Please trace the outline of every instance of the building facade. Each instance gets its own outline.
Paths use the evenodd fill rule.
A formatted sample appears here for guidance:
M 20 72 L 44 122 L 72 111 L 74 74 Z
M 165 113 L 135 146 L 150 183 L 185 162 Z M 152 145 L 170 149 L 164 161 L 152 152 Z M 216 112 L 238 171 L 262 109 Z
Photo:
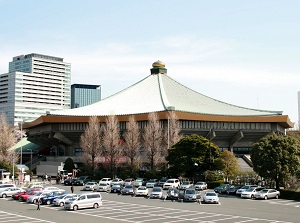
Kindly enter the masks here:
M 207 138 L 223 150 L 229 150 L 237 154 L 249 154 L 253 144 L 263 137 L 271 133 L 285 134 L 286 129 L 293 127 L 293 123 L 289 119 L 288 115 L 282 115 L 282 111 L 272 111 L 247 108 L 226 103 L 201 94 L 185 86 L 173 79 L 167 73 L 164 62 L 158 61 L 152 64 L 151 73 L 143 79 L 127 88 L 100 101 L 90 105 L 73 109 L 54 111 L 46 116 L 42 116 L 30 123 L 25 123 L 23 127 L 27 129 L 28 140 L 37 144 L 47 146 L 52 149 L 53 155 L 57 159 L 62 158 L 58 161 L 63 161 L 68 157 L 73 157 L 75 161 L 78 153 L 80 155 L 80 137 L 88 124 L 90 116 L 97 116 L 100 122 L 105 122 L 105 118 L 110 115 L 115 115 L 118 120 L 121 134 L 126 131 L 126 124 L 132 115 L 138 123 L 141 130 L 147 125 L 149 113 L 157 113 L 159 119 L 164 129 L 168 129 L 168 125 L 169 115 L 171 111 L 175 113 L 180 123 L 181 132 L 183 135 L 198 134 Z
M 92 104 L 97 102 L 101 100 L 101 86 L 99 85 L 78 84 L 72 84 L 71 87 L 71 108 L 77 108 Z
M 31 54 L 13 57 L 13 61 L 9 62 L 9 73 L 1 74 L 0 77 L 0 112 L 3 112 L 6 116 L 9 124 L 16 126 L 21 122 L 29 122 L 34 120 L 42 115 L 52 111 L 66 109 L 70 108 L 70 94 L 71 72 L 71 64 L 64 62 L 62 58 L 38 54 L 33 53 Z

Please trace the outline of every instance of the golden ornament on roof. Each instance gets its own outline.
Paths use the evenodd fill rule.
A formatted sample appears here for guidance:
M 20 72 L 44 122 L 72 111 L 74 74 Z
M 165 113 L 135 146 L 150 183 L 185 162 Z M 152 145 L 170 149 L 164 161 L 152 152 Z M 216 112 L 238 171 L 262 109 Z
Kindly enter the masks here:
M 152 64 L 152 66 L 153 68 L 158 67 L 163 67 L 164 68 L 165 67 L 165 63 L 159 60 L 155 62 Z

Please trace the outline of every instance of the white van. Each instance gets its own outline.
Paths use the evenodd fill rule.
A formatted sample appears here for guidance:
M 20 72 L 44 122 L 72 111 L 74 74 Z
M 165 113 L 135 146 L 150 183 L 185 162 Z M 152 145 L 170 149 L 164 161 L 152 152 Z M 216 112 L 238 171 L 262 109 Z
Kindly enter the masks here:
M 98 208 L 101 204 L 102 206 L 102 197 L 100 193 L 96 193 L 95 192 L 91 193 L 85 193 L 80 195 L 79 197 L 65 201 L 64 206 L 65 209 L 72 210 L 76 211 L 76 210 L 84 208 L 89 208 L 93 207 L 94 208 Z

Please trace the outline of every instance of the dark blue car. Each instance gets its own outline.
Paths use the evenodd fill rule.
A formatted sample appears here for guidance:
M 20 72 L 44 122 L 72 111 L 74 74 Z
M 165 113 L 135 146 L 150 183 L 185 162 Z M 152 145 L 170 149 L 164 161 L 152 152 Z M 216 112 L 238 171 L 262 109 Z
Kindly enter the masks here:
M 63 190 L 59 191 L 56 191 L 52 192 L 47 195 L 40 198 L 40 203 L 43 204 L 49 205 L 53 203 L 53 200 L 59 196 L 60 196 L 67 193 L 67 191 Z

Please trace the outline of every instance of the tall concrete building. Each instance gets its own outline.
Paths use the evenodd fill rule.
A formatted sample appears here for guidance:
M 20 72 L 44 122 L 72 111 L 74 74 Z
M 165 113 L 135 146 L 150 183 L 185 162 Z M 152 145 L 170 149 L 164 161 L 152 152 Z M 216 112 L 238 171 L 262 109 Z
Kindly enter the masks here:
M 21 122 L 29 122 L 34 120 L 42 115 L 52 111 L 70 108 L 71 64 L 64 62 L 62 58 L 33 53 L 30 54 L 13 57 L 13 61 L 9 62 L 9 73 L 1 74 L 0 77 L 0 112 L 6 114 L 8 123 L 16 126 Z
M 77 84 L 76 84 L 72 84 L 71 87 L 71 108 L 77 108 L 92 104 L 101 100 L 101 89 L 100 85 Z

